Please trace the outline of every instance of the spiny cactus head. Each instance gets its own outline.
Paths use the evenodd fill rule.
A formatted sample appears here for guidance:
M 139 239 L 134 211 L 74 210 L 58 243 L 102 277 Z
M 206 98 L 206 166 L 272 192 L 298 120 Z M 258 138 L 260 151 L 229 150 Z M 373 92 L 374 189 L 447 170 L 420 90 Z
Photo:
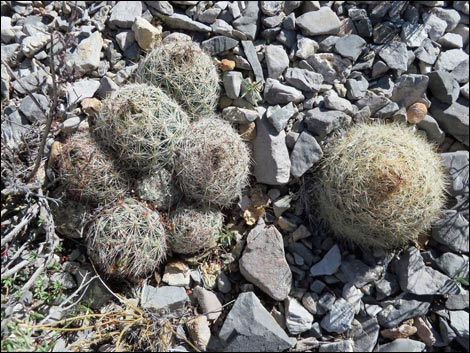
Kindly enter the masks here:
M 326 221 L 335 236 L 350 243 L 366 248 L 392 249 L 405 245 L 410 241 L 417 241 L 419 235 L 429 229 L 432 222 L 438 218 L 445 199 L 446 178 L 441 160 L 432 145 L 406 125 L 396 124 L 363 124 L 353 127 L 343 136 L 338 138 L 326 153 L 316 179 L 310 182 L 317 184 L 313 189 L 312 197 L 316 202 L 320 216 Z
M 165 226 L 159 213 L 150 209 L 144 204 L 131 199 L 125 199 L 101 210 L 87 231 L 87 246 L 89 255 L 93 262 L 108 276 L 120 278 L 136 279 L 149 274 L 157 268 L 165 259 L 167 252 L 167 235 Z

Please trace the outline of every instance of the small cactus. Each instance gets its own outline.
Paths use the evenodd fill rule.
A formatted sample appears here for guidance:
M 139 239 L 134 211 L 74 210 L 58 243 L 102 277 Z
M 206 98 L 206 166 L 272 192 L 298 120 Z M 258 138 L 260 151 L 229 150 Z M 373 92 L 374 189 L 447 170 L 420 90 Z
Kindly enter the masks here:
M 206 118 L 192 124 L 188 134 L 178 147 L 176 162 L 177 178 L 186 197 L 203 203 L 214 204 L 223 207 L 228 206 L 240 195 L 243 188 L 247 185 L 250 165 L 250 156 L 248 148 L 241 138 L 228 122 L 218 119 Z
M 156 208 L 160 210 L 168 210 L 180 200 L 183 196 L 176 184 L 171 173 L 165 169 L 161 169 L 151 173 L 139 181 L 138 181 L 136 189 L 137 193 L 141 199 L 149 202 Z
M 223 216 L 221 212 L 215 209 L 196 207 L 180 207 L 171 215 L 170 220 L 169 244 L 173 252 L 181 254 L 190 254 L 209 249 L 215 246 L 222 228 L 223 222 Z
M 201 116 L 213 114 L 215 108 L 218 101 L 219 87 L 219 78 L 216 66 L 213 63 L 211 57 L 202 50 L 197 43 L 190 41 L 175 42 L 167 43 L 157 47 L 144 58 L 139 66 L 136 75 L 136 80 L 139 82 L 152 84 L 164 88 L 170 96 L 177 100 L 186 112 L 197 119 Z
M 92 138 L 89 133 L 87 131 L 76 133 L 70 136 L 62 146 L 60 155 L 56 157 L 59 174 L 68 195 L 72 200 L 82 201 L 93 205 L 109 203 L 125 196 L 128 191 L 128 183 L 125 177 L 116 169 L 110 154 L 99 146 Z
M 423 138 L 412 131 L 409 127 L 399 124 L 366 124 L 353 127 L 345 135 L 334 142 L 322 161 L 316 178 L 310 181 L 313 186 L 311 195 L 317 203 L 312 208 L 316 206 L 320 215 L 327 223 L 335 236 L 348 242 L 367 248 L 393 249 L 405 245 L 410 241 L 417 241 L 419 235 L 430 228 L 432 222 L 438 218 L 445 199 L 446 180 L 441 160 L 430 144 Z
M 97 119 L 95 132 L 102 142 L 116 152 L 119 161 L 125 168 L 139 173 L 164 166 L 170 163 L 173 159 L 176 142 L 184 135 L 189 121 L 187 116 L 177 103 L 170 98 L 159 88 L 144 84 L 131 84 L 121 87 L 115 94 L 104 101 L 99 115 Z
M 94 220 L 87 233 L 87 246 L 89 255 L 93 262 L 108 276 L 135 279 L 149 274 L 153 271 L 164 261 L 167 251 L 167 235 L 165 227 L 161 220 L 159 213 L 150 209 L 144 204 L 131 199 L 126 199 L 116 203 L 109 207 L 102 210 Z

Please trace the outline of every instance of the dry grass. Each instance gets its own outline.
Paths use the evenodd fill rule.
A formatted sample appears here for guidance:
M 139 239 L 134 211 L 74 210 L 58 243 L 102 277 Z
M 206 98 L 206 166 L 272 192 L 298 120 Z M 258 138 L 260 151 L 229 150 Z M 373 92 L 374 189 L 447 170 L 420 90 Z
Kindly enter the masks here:
M 247 185 L 250 166 L 250 155 L 247 147 L 241 138 L 228 122 L 218 119 L 207 118 L 191 124 L 190 130 L 178 149 L 176 160 L 177 172 L 177 179 L 183 190 L 186 197 L 198 201 L 209 204 L 215 204 L 223 207 L 228 206 L 240 195 L 243 188 Z
M 211 57 L 204 52 L 197 43 L 186 41 L 181 42 L 174 42 L 162 45 L 156 48 L 145 57 L 140 64 L 136 74 L 136 78 L 138 82 L 147 83 L 164 88 L 168 94 L 178 101 L 188 114 L 196 118 L 213 113 L 218 101 L 219 93 L 219 78 L 216 67 L 213 63 Z
M 380 248 L 391 249 L 405 245 L 410 241 L 417 241 L 419 235 L 430 227 L 432 222 L 436 220 L 444 203 L 446 180 L 441 160 L 432 145 L 405 125 L 397 124 L 356 125 L 342 137 L 335 141 L 323 160 L 316 179 L 309 180 L 313 185 L 311 201 L 317 202 L 319 215 L 328 223 L 330 228 L 337 237 L 365 248 Z
M 220 210 L 196 207 L 180 207 L 170 216 L 170 227 L 169 242 L 173 252 L 183 254 L 191 254 L 210 249 L 216 245 L 223 225 L 223 216 Z
M 170 98 L 159 88 L 144 84 L 128 84 L 119 89 L 116 94 L 103 101 L 102 108 L 96 122 L 96 132 L 102 142 L 117 152 L 119 161 L 125 168 L 139 173 L 167 165 L 172 162 L 176 141 L 184 135 L 189 121 L 187 116 L 177 103 Z
M 183 196 L 178 188 L 171 172 L 170 172 L 165 169 L 161 169 L 151 173 L 147 176 L 141 179 L 137 184 L 136 191 L 140 198 L 141 199 L 149 202 L 157 209 L 167 211 L 179 201 Z
M 130 199 L 126 199 L 117 203 L 110 207 L 102 210 L 92 224 L 87 233 L 87 246 L 89 255 L 95 264 L 109 276 L 135 279 L 147 275 L 156 269 L 165 260 L 167 249 L 167 234 L 159 213 L 150 209 L 143 204 Z
M 110 155 L 96 144 L 88 132 L 79 132 L 70 136 L 63 146 L 57 161 L 58 165 L 59 174 L 63 182 L 68 195 L 72 199 L 85 202 L 96 205 L 97 204 L 109 203 L 117 199 L 125 196 L 128 191 L 128 182 L 116 169 Z

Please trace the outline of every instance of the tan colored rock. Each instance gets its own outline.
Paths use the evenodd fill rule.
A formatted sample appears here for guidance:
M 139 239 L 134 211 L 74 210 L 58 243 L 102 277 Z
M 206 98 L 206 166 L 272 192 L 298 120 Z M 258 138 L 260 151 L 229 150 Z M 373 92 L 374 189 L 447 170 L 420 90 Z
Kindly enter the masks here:
M 255 122 L 251 122 L 247 124 L 240 124 L 239 127 L 239 132 L 243 140 L 249 141 L 253 140 L 256 136 L 256 126 Z
M 416 124 L 422 121 L 425 117 L 427 113 L 427 106 L 423 103 L 418 102 L 413 104 L 407 109 L 407 120 L 409 123 Z
M 401 327 L 389 329 L 385 329 L 381 331 L 381 336 L 385 338 L 393 340 L 407 338 L 413 335 L 417 332 L 417 328 L 407 323 L 405 323 L 400 326 Z
M 229 71 L 234 70 L 236 65 L 235 61 L 227 59 L 222 59 L 219 65 L 219 68 L 223 71 Z
M 84 98 L 81 103 L 83 112 L 88 116 L 97 114 L 101 108 L 101 101 L 96 98 Z
M 162 29 L 160 26 L 155 27 L 145 19 L 141 17 L 136 17 L 132 29 L 135 35 L 135 38 L 138 44 L 143 50 L 148 51 L 152 50 L 156 45 L 160 43 L 161 39 Z
M 208 321 L 206 315 L 201 315 L 187 322 L 186 325 L 190 336 L 193 342 L 201 351 L 205 351 L 211 337 L 211 333 Z
M 417 329 L 417 334 L 420 338 L 426 345 L 426 346 L 431 347 L 436 343 L 436 339 L 433 333 L 432 328 L 427 318 L 417 317 L 416 317 L 413 324 Z

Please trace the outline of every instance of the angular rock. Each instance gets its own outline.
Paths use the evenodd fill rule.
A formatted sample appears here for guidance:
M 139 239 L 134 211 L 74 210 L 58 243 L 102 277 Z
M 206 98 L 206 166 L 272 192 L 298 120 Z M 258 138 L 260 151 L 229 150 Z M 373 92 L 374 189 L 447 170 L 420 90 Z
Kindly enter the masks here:
M 425 75 L 410 74 L 406 74 L 401 76 L 400 78 L 395 84 L 392 95 L 391 100 L 397 103 L 400 107 L 404 107 L 406 108 L 412 104 L 417 102 L 422 99 L 425 93 L 428 86 L 429 78 Z
M 44 48 L 46 44 L 50 41 L 50 35 L 42 32 L 38 32 L 31 36 L 24 38 L 21 44 L 21 50 L 26 57 L 31 58 L 37 53 Z
M 91 98 L 93 96 L 100 86 L 100 82 L 93 80 L 86 79 L 77 81 L 70 85 L 67 91 L 67 101 L 69 105 L 75 104 L 81 101 L 86 98 Z
M 340 268 L 342 273 L 347 281 L 347 282 L 352 284 L 358 288 L 362 288 L 367 284 L 378 280 L 381 276 L 383 272 L 383 268 L 380 266 L 370 267 L 361 261 L 357 259 L 353 259 L 351 260 L 343 261 Z
M 224 119 L 233 123 L 243 124 L 247 124 L 256 120 L 259 116 L 257 111 L 237 107 L 229 106 L 231 107 L 224 108 L 222 112 L 222 116 Z
M 460 84 L 469 82 L 469 69 L 468 71 L 469 65 L 469 58 L 466 59 L 459 64 L 457 66 L 451 73 L 452 77 Z M 468 94 L 467 95 L 467 101 L 468 99 Z M 468 93 L 468 89 L 467 88 L 467 93 Z
M 417 334 L 420 339 L 427 345 L 425 346 L 432 347 L 436 343 L 436 339 L 434 335 L 434 330 L 429 322 L 426 317 L 416 317 L 413 324 L 417 329 Z
M 14 43 L 12 44 L 6 45 L 2 45 L 1 48 L 1 57 L 8 65 L 12 67 L 16 67 L 18 64 L 18 57 L 20 44 Z
M 330 53 L 322 53 L 320 54 L 314 54 L 307 58 L 307 62 L 314 70 L 314 72 L 320 73 L 326 83 L 333 84 L 338 81 L 342 82 L 349 76 L 351 68 L 351 60 L 341 58 L 339 55 Z
M 426 347 L 425 343 L 416 340 L 399 338 L 389 343 L 379 346 L 378 352 L 423 352 Z
M 192 20 L 191 18 L 187 16 L 182 14 L 175 13 L 169 16 L 161 15 L 159 16 L 162 20 L 169 28 L 174 29 L 180 29 L 189 31 L 193 31 L 207 33 L 212 32 L 212 28 L 209 26 L 200 22 Z
M 142 289 L 141 304 L 142 308 L 150 310 L 160 317 L 174 317 L 172 316 L 181 317 L 184 313 L 185 307 L 189 299 L 184 288 L 180 287 L 165 286 L 157 288 L 147 285 Z
M 231 71 L 229 72 L 225 72 L 223 76 L 223 80 L 225 91 L 228 97 L 232 99 L 234 99 L 238 98 L 240 94 L 241 86 L 243 80 L 243 76 L 241 72 L 235 71 Z
M 430 306 L 431 297 L 417 297 L 406 295 L 398 299 L 378 313 L 377 318 L 381 326 L 387 328 L 391 328 L 396 327 L 405 320 L 418 316 L 426 315 Z
M 463 47 L 463 39 L 461 35 L 453 33 L 446 33 L 445 35 L 440 38 L 439 38 L 438 42 L 443 48 L 450 49 L 458 49 Z
M 321 261 L 312 266 L 310 270 L 310 275 L 313 277 L 327 275 L 332 275 L 337 272 L 341 264 L 341 253 L 338 245 L 334 245 L 326 254 Z
M 198 15 L 197 19 L 202 22 L 207 24 L 211 24 L 215 22 L 222 10 L 220 8 L 212 7 L 214 8 L 209 8 L 200 14 Z
M 162 14 L 165 15 L 169 16 L 173 14 L 175 12 L 174 11 L 173 7 L 169 1 L 146 1 L 147 6 L 148 6 L 156 10 Z
M 379 51 L 379 55 L 391 69 L 395 69 L 406 73 L 408 66 L 408 54 L 406 44 L 398 41 L 394 41 L 387 44 Z
M 33 93 L 33 95 L 36 99 L 39 104 L 40 104 L 41 108 L 36 105 L 33 100 L 29 95 L 24 98 L 21 102 L 20 107 L 19 105 L 19 110 L 28 121 L 32 123 L 39 122 L 41 123 L 45 121 L 46 117 L 43 112 L 44 111 L 48 114 L 50 101 L 46 96 L 37 93 Z
M 436 63 L 434 68 L 436 71 L 441 70 L 452 71 L 462 62 L 468 59 L 468 55 L 461 49 L 453 49 L 451 50 L 443 51 L 439 56 Z
M 456 283 L 446 276 L 430 267 L 424 265 L 424 261 L 418 249 L 414 247 L 411 247 L 401 256 L 400 260 L 396 262 L 396 272 L 398 276 L 400 285 L 403 291 L 406 292 L 418 295 L 431 295 L 454 294 L 458 294 L 460 291 Z
M 258 26 L 259 16 L 259 3 L 255 1 L 249 1 L 245 2 L 246 6 L 241 12 L 241 16 L 232 22 L 232 26 L 239 31 L 247 35 L 249 40 L 254 40 L 256 36 Z
M 469 136 L 469 118 L 468 101 L 466 106 L 462 100 L 459 100 L 450 105 L 445 104 L 433 99 L 430 109 L 430 113 L 439 124 L 443 131 L 451 135 L 459 141 L 468 146 L 470 145 Z
M 284 73 L 285 69 L 289 67 L 289 58 L 286 52 L 282 46 L 276 45 L 268 45 L 265 49 L 265 59 L 268 71 L 268 77 L 277 80 Z
M 279 301 L 286 299 L 290 291 L 292 283 L 292 273 L 285 258 L 283 242 L 282 236 L 274 226 L 267 226 L 263 224 L 259 224 L 249 232 L 247 240 L 247 245 L 239 262 L 240 272 L 247 280 L 255 285 L 272 298 Z
M 69 56 L 69 60 L 68 64 L 71 68 L 75 66 L 80 72 L 86 73 L 97 69 L 100 63 L 100 55 L 103 44 L 103 41 L 100 32 L 95 32 L 89 37 L 81 41 L 74 52 Z
M 118 90 L 119 86 L 111 79 L 108 77 L 104 76 L 100 81 L 100 85 L 97 91 L 96 92 L 96 96 L 97 96 L 101 98 L 105 98 L 110 95 L 114 92 Z
M 427 37 L 427 33 L 424 25 L 416 23 L 405 22 L 403 25 L 401 35 L 402 40 L 405 41 L 407 46 L 413 48 L 417 48 L 421 46 L 423 42 Z
M 297 335 L 304 332 L 308 331 L 311 327 L 313 322 L 313 318 L 312 314 L 303 307 L 297 300 L 298 299 L 288 297 L 285 301 L 285 307 L 286 325 L 291 335 Z
M 458 277 L 461 278 L 468 278 L 469 272 L 469 264 L 468 257 L 459 256 L 450 252 L 446 252 L 439 257 L 435 260 L 435 264 L 440 271 L 450 277 L 454 279 Z
M 447 27 L 447 23 L 434 14 L 426 14 L 424 20 L 425 29 L 428 34 L 430 39 L 434 41 L 436 41 L 444 34 Z
M 353 306 L 342 298 L 338 298 L 335 302 L 332 308 L 322 320 L 320 324 L 322 328 L 330 332 L 339 333 L 343 333 L 351 328 L 354 317 L 355 311 Z
M 220 301 L 216 295 L 212 292 L 203 288 L 198 286 L 193 289 L 192 295 L 197 301 L 200 307 L 201 314 L 206 315 L 209 320 L 217 320 L 220 315 L 221 315 L 222 311 L 222 305 Z
M 446 31 L 451 31 L 455 29 L 459 23 L 461 19 L 461 17 L 458 11 L 454 9 L 451 9 L 439 7 L 435 7 L 432 11 L 432 14 L 445 21 L 447 26 L 446 27 Z
M 417 125 L 418 128 L 425 131 L 429 140 L 439 145 L 444 142 L 445 138 L 445 134 L 440 128 L 436 120 L 427 114 L 424 119 L 420 122 Z
M 445 71 L 434 71 L 427 74 L 429 78 L 429 82 L 428 86 L 432 93 L 435 98 L 442 102 L 446 104 L 450 104 L 454 103 L 458 99 L 460 92 L 460 87 L 457 81 L 453 78 L 451 74 Z
M 141 1 L 120 1 L 112 8 L 111 13 L 109 20 L 110 25 L 114 27 L 127 28 L 131 28 L 137 16 L 142 16 L 143 7 Z
M 298 58 L 302 59 L 306 59 L 310 56 L 314 54 L 319 48 L 319 46 L 317 42 L 312 39 L 298 35 L 297 38 L 297 50 L 295 54 Z
M 445 153 L 440 154 L 444 164 L 446 167 L 451 178 L 452 183 L 448 191 L 449 191 L 452 196 L 467 195 L 468 198 L 469 190 L 469 163 L 470 159 L 468 151 L 458 151 Z
M 197 316 L 197 317 L 185 323 L 188 330 L 190 336 L 192 340 L 195 344 L 200 350 L 205 351 L 209 342 L 211 338 L 211 332 L 208 321 L 206 316 Z
M 454 330 L 458 337 L 462 338 L 462 340 L 467 342 L 466 345 L 468 348 L 469 332 L 469 313 L 465 311 L 449 311 L 450 321 L 450 325 Z
M 228 50 L 232 49 L 238 45 L 238 40 L 225 36 L 215 36 L 201 43 L 201 47 L 208 53 L 213 56 Z
M 369 87 L 369 83 L 366 78 L 362 75 L 354 75 L 353 79 L 351 76 L 355 73 L 352 73 L 345 83 L 345 86 L 347 90 L 347 95 L 348 99 L 353 100 L 357 100 L 362 98 L 366 95 L 368 87 Z
M 245 55 L 253 70 L 257 82 L 264 82 L 264 76 L 262 67 L 260 63 L 257 55 L 256 50 L 252 41 L 242 41 L 242 44 Z
M 240 294 L 228 315 L 220 331 L 219 336 L 222 341 L 226 344 L 224 351 L 240 352 L 245 351 L 255 351 L 259 352 L 282 351 L 289 349 L 295 344 L 295 340 L 291 340 L 271 315 L 263 306 L 253 292 L 249 292 Z
M 469 308 L 469 292 L 467 289 L 464 293 L 456 295 L 449 295 L 446 301 L 445 305 L 446 309 L 451 310 L 464 310 Z
M 344 113 L 339 111 L 328 110 L 324 110 L 321 108 L 313 108 L 315 109 L 308 110 L 304 117 L 304 121 L 307 125 L 307 129 L 315 136 L 324 137 L 330 133 L 334 130 L 341 127 L 349 125 L 351 121 L 351 117 Z
M 305 69 L 295 68 L 288 68 L 286 71 L 284 76 L 287 83 L 292 86 L 306 92 L 317 92 L 320 90 L 323 79 L 322 75 Z
M 291 102 L 295 103 L 299 103 L 305 99 L 301 91 L 289 86 L 281 84 L 279 81 L 269 78 L 266 81 L 264 92 L 264 98 L 268 103 L 273 105 L 280 104 L 286 104 Z
M 135 22 L 132 26 L 132 30 L 135 36 L 135 39 L 140 47 L 144 50 L 149 51 L 155 47 L 161 40 L 162 31 L 161 27 L 155 27 L 145 19 L 139 16 L 135 18 Z
M 314 137 L 308 133 L 304 131 L 300 135 L 296 142 L 293 150 L 290 157 L 291 161 L 291 174 L 295 177 L 300 177 L 309 169 L 322 158 L 323 152 L 320 146 Z
M 171 286 L 182 287 L 188 287 L 190 283 L 190 271 L 188 266 L 182 262 L 177 261 L 168 263 L 165 267 L 164 274 L 161 281 Z
M 335 51 L 345 58 L 350 59 L 355 62 L 360 55 L 363 49 L 367 44 L 365 40 L 359 36 L 354 34 L 350 34 L 340 38 L 335 44 Z
M 432 238 L 439 243 L 446 245 L 451 250 L 459 253 L 464 252 L 469 253 L 469 221 L 463 217 L 462 213 L 451 210 L 444 212 L 444 217 L 435 223 L 432 228 Z M 468 178 L 467 180 L 467 186 L 468 184 Z
M 349 339 L 346 340 L 338 341 L 330 343 L 321 343 L 318 352 L 354 352 L 354 348 L 353 341 Z
M 330 92 L 324 96 L 324 106 L 329 109 L 343 112 L 349 115 L 353 115 L 353 107 L 352 105 L 347 99 L 339 97 L 333 90 L 332 92 Z
M 316 293 L 307 292 L 302 298 L 302 304 L 312 315 L 316 315 L 317 314 L 317 310 L 318 296 Z
M 312 36 L 319 35 L 332 34 L 336 34 L 339 32 L 341 24 L 339 19 L 335 13 L 328 7 L 322 7 L 316 11 L 311 11 L 303 14 L 296 19 L 296 25 L 301 28 L 302 32 L 306 35 Z
M 217 280 L 217 287 L 219 291 L 225 294 L 231 292 L 232 288 L 232 286 L 230 280 L 227 275 L 223 272 L 221 272 L 218 277 Z
M 353 321 L 351 332 L 351 338 L 354 344 L 354 352 L 372 352 L 376 345 L 379 333 L 380 327 L 376 317 L 369 318 L 365 318 L 360 318 Z
M 267 111 L 266 116 L 278 133 L 279 132 L 283 131 L 287 124 L 289 120 L 297 111 L 296 107 L 291 102 L 283 107 L 278 106 L 272 106 L 268 107 Z

